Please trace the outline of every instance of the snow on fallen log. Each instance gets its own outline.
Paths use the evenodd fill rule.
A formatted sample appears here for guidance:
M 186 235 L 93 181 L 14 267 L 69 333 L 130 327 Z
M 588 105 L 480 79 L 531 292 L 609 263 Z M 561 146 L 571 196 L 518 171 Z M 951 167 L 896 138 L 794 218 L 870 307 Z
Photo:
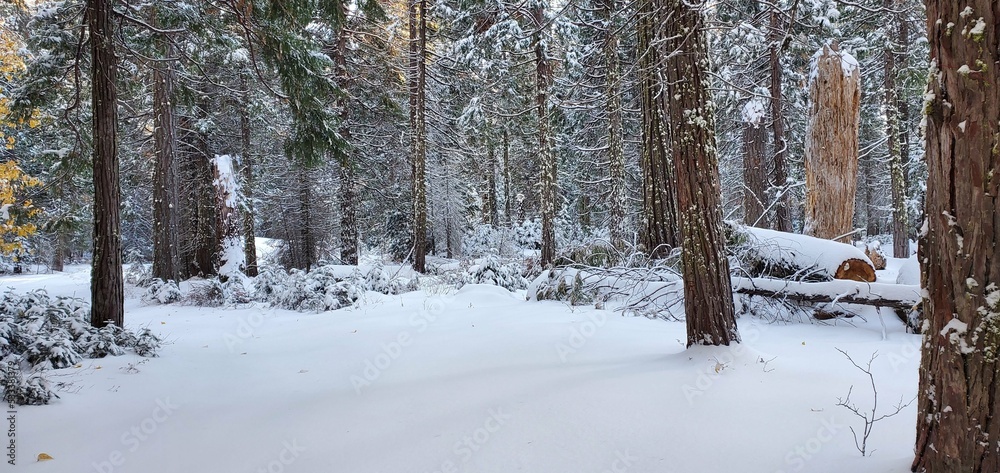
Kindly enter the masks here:
M 733 233 L 730 238 L 730 243 L 739 260 L 746 265 L 746 269 L 754 276 L 758 275 L 782 279 L 820 281 L 828 281 L 832 279 L 841 279 L 868 282 L 874 282 L 876 278 L 875 270 L 871 261 L 862 250 L 852 245 L 803 235 L 731 224 L 730 228 Z
M 909 285 L 878 283 L 868 283 L 845 280 L 837 280 L 822 282 L 806 282 L 767 278 L 733 278 L 734 292 L 744 294 L 814 303 L 833 303 L 854 304 L 910 310 L 921 303 L 920 287 L 916 285 Z

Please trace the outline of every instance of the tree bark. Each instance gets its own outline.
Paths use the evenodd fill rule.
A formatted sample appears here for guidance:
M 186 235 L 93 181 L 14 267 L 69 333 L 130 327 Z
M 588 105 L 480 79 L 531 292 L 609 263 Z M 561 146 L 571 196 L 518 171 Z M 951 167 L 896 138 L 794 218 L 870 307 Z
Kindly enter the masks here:
M 674 188 L 675 176 L 668 145 L 665 122 L 666 108 L 663 85 L 659 74 L 663 68 L 663 57 L 660 52 L 663 39 L 662 5 L 660 0 L 640 0 L 637 24 L 637 45 L 639 68 L 639 89 L 642 126 L 641 156 L 640 160 L 643 181 L 642 196 L 643 233 L 642 244 L 652 257 L 664 256 L 680 243 L 676 198 Z
M 209 146 L 208 137 L 198 129 L 198 121 L 206 118 L 206 109 L 210 105 L 203 100 L 196 108 L 194 117 L 184 115 L 180 120 L 180 127 L 183 132 L 181 142 L 186 152 L 181 154 L 180 170 L 183 177 L 181 191 L 186 204 L 182 210 L 182 219 L 185 223 L 180 230 L 181 235 L 179 251 L 183 265 L 180 270 L 182 279 L 194 276 L 210 276 L 216 274 L 213 258 L 217 243 L 215 231 L 216 213 L 215 194 L 211 161 L 212 153 Z
M 748 225 L 764 228 L 769 228 L 766 212 L 767 192 L 767 181 L 765 161 L 766 130 L 762 122 L 764 113 L 764 104 L 753 97 L 744 107 L 743 140 L 743 179 L 744 183 L 742 199 L 744 214 L 744 222 Z
M 120 189 L 117 126 L 117 90 L 116 85 L 117 63 L 114 49 L 113 8 L 111 0 L 88 0 L 86 16 L 89 21 L 92 67 L 92 108 L 94 203 L 94 237 L 91 282 L 91 324 L 100 328 L 110 322 L 122 328 L 124 319 L 124 301 L 120 221 Z
M 897 258 L 909 258 L 908 218 L 906 207 L 906 192 L 900 142 L 900 129 L 898 107 L 898 92 L 896 82 L 897 67 L 896 62 L 897 54 L 892 34 L 886 34 L 886 45 L 883 51 L 884 67 L 884 103 L 886 118 L 886 127 L 893 219 L 892 231 L 893 239 L 893 256 Z M 903 6 L 898 0 L 884 0 L 883 6 L 887 9 Z
M 484 218 L 485 222 L 495 227 L 499 226 L 498 191 L 496 154 L 492 142 L 487 144 L 487 192 L 485 204 L 486 210 L 484 213 Z
M 543 37 L 547 24 L 543 5 L 539 4 L 532 9 L 533 29 L 532 39 L 536 65 L 535 76 L 536 105 L 537 119 L 538 154 L 540 173 L 540 200 L 542 219 L 542 235 L 540 264 L 544 267 L 554 262 L 556 249 L 555 232 L 557 166 L 549 134 L 548 96 L 552 81 L 552 65 L 547 55 L 546 46 Z
M 513 196 L 511 179 L 510 158 L 509 152 L 510 150 L 508 130 L 505 127 L 502 134 L 503 140 L 503 168 L 504 190 L 504 202 L 506 222 L 507 226 L 512 226 L 514 221 L 513 208 Z
M 781 26 L 779 9 L 775 5 L 770 12 L 769 39 L 770 44 L 769 49 L 771 108 L 772 129 L 774 152 L 773 186 L 776 193 L 775 204 L 774 229 L 779 231 L 792 232 L 788 195 L 787 196 L 788 177 L 786 160 L 787 154 L 783 109 L 782 84 L 783 76 L 780 59 L 784 37 L 784 31 Z
M 409 0 L 409 72 L 410 122 L 410 145 L 412 172 L 413 222 L 413 269 L 421 273 L 426 272 L 427 228 L 426 163 L 426 118 L 425 114 L 426 70 L 426 23 L 427 5 L 426 0 Z
M 809 121 L 807 131 L 805 157 L 806 181 L 806 212 L 804 233 L 822 238 L 832 239 L 850 232 L 853 228 L 858 166 L 858 136 L 860 113 L 860 72 L 854 59 L 839 51 L 835 45 L 831 47 L 824 46 L 818 56 L 813 58 L 815 62 L 809 85 Z
M 932 69 L 924 112 L 926 117 L 926 151 L 928 170 L 925 231 L 919 246 L 925 295 L 924 308 L 925 325 L 918 392 L 917 436 L 912 471 L 932 473 L 945 472 L 983 473 L 1000 471 L 1000 317 L 1000 248 L 996 243 L 1000 236 L 997 197 L 1000 193 L 1000 77 L 997 66 L 1000 61 L 1000 7 L 994 0 L 926 0 Z
M 153 190 L 153 277 L 166 281 L 180 279 L 180 262 L 178 248 L 179 205 L 176 160 L 177 140 L 174 98 L 174 87 L 175 75 L 171 58 L 175 55 L 171 41 L 167 38 L 160 38 L 158 42 L 163 59 L 153 64 L 153 85 L 154 137 L 156 164 L 154 169 Z M 152 25 L 158 25 L 155 7 L 152 14 Z
M 604 35 L 603 48 L 605 67 L 605 112 L 607 116 L 607 128 L 609 171 L 609 236 L 612 245 L 621 250 L 627 242 L 627 195 L 622 116 L 621 79 L 621 67 L 619 57 L 619 44 L 618 29 L 614 22 L 618 14 L 618 4 L 616 0 L 601 0 L 599 5 L 604 23 L 602 34 Z
M 243 103 L 240 110 L 241 146 L 241 172 L 243 180 L 242 230 L 244 237 L 244 249 L 245 267 L 244 271 L 247 276 L 254 277 L 258 275 L 258 266 L 256 254 L 255 229 L 254 189 L 253 160 L 251 142 L 251 125 L 249 113 L 249 84 L 248 73 L 241 74 L 242 87 L 244 91 Z
M 666 0 L 670 20 L 666 25 L 667 50 L 672 52 L 663 71 L 669 97 L 668 116 L 671 155 L 677 174 L 677 202 L 680 218 L 683 275 L 687 332 L 687 345 L 727 345 L 740 342 L 736 324 L 728 262 L 724 249 L 718 166 L 714 130 L 714 112 L 707 82 L 709 63 L 703 15 L 699 8 L 690 6 L 682 0 Z
M 328 54 L 335 64 L 337 84 L 343 95 L 337 99 L 341 126 L 338 132 L 347 144 L 347 148 L 336 152 L 338 175 L 341 187 L 340 196 L 340 242 L 341 246 L 340 257 L 342 264 L 357 265 L 359 257 L 359 230 L 357 224 L 357 193 L 352 144 L 352 129 L 350 125 L 351 109 L 351 101 L 347 93 L 352 81 L 347 66 L 348 43 L 350 39 L 350 32 L 346 25 L 347 5 L 344 1 L 338 7 L 345 23 L 339 25 L 336 40 Z

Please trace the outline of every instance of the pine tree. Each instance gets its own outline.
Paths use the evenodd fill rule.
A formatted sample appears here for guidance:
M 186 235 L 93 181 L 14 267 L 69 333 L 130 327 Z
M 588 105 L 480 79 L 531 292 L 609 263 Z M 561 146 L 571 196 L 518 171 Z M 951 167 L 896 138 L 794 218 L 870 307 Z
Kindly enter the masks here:
M 681 0 L 667 0 L 664 13 L 671 15 L 666 27 L 667 50 L 672 52 L 662 72 L 670 99 L 667 107 L 672 160 L 677 173 L 677 201 L 680 218 L 683 275 L 687 329 L 687 345 L 727 345 L 740 342 L 736 325 L 728 262 L 724 250 L 717 154 L 715 142 L 713 108 L 707 81 L 709 66 L 703 14 L 699 7 L 693 7 Z
M 124 295 L 121 250 L 120 217 L 119 209 L 121 200 L 119 179 L 117 94 L 116 79 L 117 66 L 113 30 L 113 2 L 109 0 L 88 0 L 86 15 L 89 21 L 92 76 L 94 205 L 94 228 L 93 259 L 91 279 L 91 324 L 100 327 L 112 322 L 121 328 L 124 318 Z

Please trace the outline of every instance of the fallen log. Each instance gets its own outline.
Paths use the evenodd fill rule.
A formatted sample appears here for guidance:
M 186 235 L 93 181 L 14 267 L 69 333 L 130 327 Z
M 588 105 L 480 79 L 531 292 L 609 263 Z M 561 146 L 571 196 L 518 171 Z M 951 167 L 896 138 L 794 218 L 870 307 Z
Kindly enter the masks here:
M 837 279 L 871 282 L 876 280 L 875 269 L 871 261 L 862 250 L 852 245 L 803 235 L 731 224 L 729 239 L 730 250 L 742 264 L 751 277 L 764 277 L 803 281 L 826 281 Z
M 822 282 L 805 282 L 766 278 L 732 278 L 734 292 L 743 294 L 813 303 L 834 303 L 853 304 L 911 310 L 922 302 L 920 287 L 916 285 L 909 285 L 878 283 L 868 283 L 845 280 L 837 280 Z

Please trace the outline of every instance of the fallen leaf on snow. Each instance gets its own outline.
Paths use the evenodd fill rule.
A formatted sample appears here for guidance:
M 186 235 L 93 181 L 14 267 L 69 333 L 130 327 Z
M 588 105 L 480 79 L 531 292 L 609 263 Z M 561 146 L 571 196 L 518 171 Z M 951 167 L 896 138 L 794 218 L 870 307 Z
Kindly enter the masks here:
M 37 461 L 42 461 L 53 460 L 53 457 L 52 457 L 46 453 L 39 453 L 37 457 Z

